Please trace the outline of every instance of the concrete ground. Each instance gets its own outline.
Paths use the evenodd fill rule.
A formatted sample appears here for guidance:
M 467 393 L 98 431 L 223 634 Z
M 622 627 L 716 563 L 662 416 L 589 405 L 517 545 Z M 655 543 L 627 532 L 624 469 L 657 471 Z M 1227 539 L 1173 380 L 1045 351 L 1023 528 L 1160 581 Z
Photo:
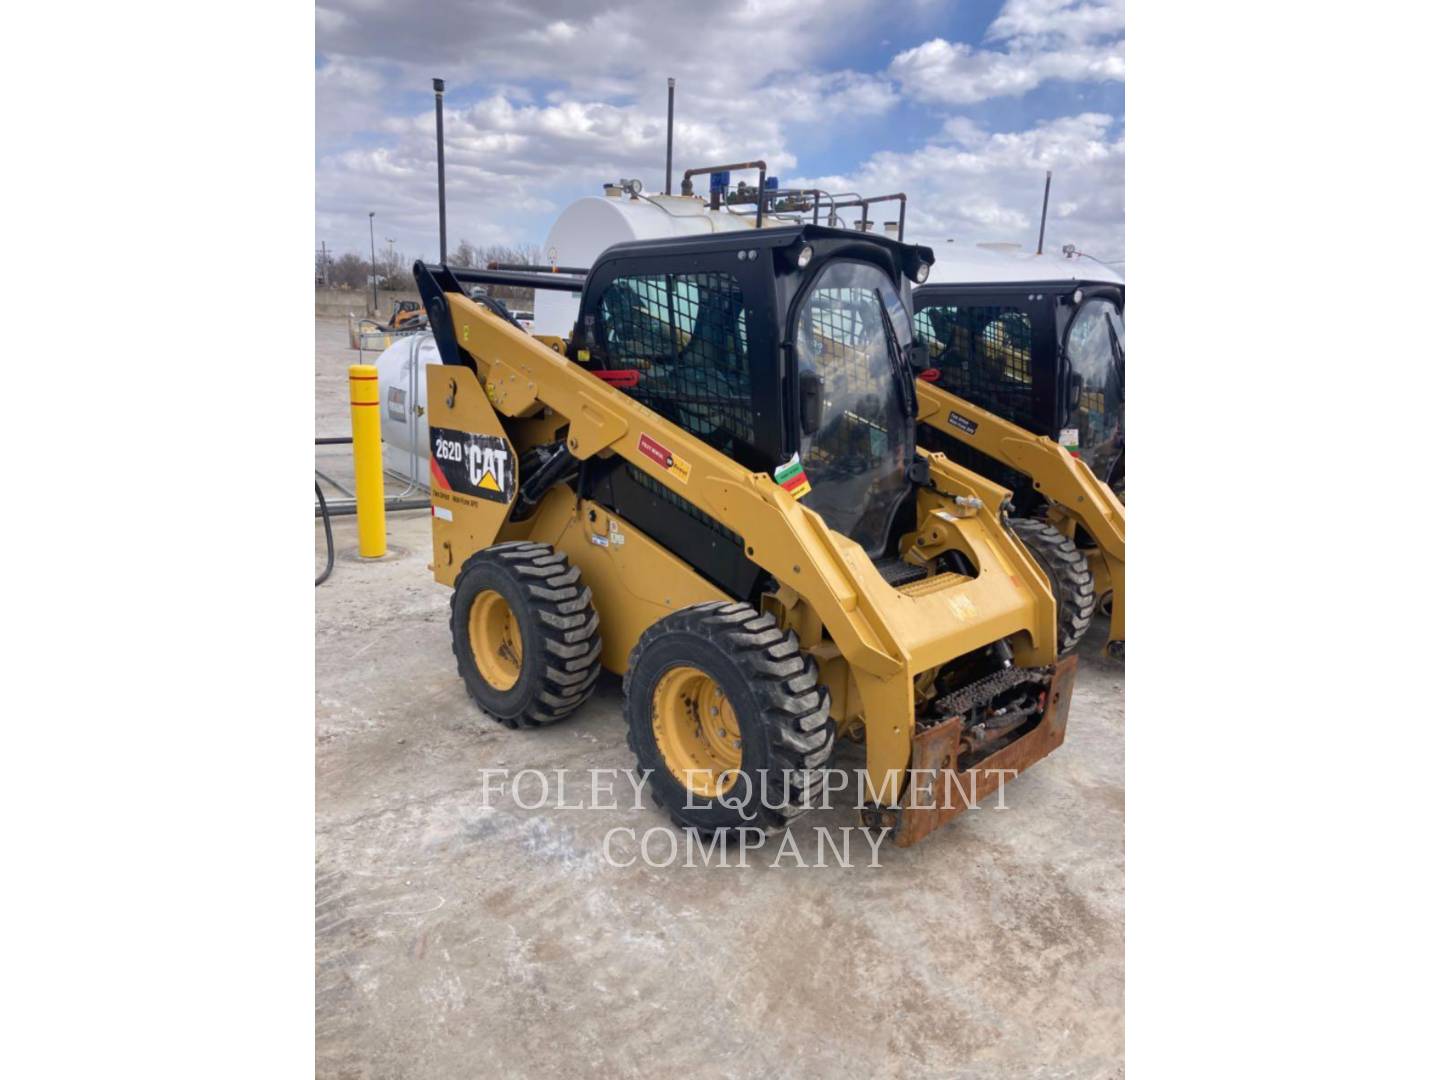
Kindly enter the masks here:
M 793 830 L 803 867 L 773 837 L 740 866 L 685 866 L 683 841 L 675 864 L 617 866 L 636 852 L 623 834 L 606 860 L 604 840 L 611 829 L 670 829 L 648 798 L 634 809 L 618 682 L 606 676 L 581 712 L 551 729 L 511 732 L 482 715 L 462 689 L 449 644 L 448 592 L 429 577 L 429 516 L 413 511 L 389 516 L 390 556 L 360 563 L 352 518 L 336 521 L 337 568 L 316 594 L 316 824 L 317 1076 L 341 1078 L 690 1074 L 705 1077 L 1115 1077 L 1123 1075 L 1123 667 L 1102 659 L 1103 621 L 1087 637 L 1065 745 L 1006 786 L 1005 810 L 992 798 L 912 848 L 881 847 L 877 867 L 857 834 L 850 867 L 814 865 L 817 828 L 855 825 L 853 811 L 837 808 L 802 817 Z M 317 431 L 346 431 L 344 320 L 317 320 Z M 484 769 L 539 769 L 550 782 L 548 802 L 535 810 L 540 781 L 532 775 L 518 793 L 481 795 Z M 584 778 L 589 768 L 616 769 L 612 809 L 597 808 Z M 566 791 L 561 809 L 554 782 L 560 768 L 581 785 Z M 658 832 L 650 849 L 659 863 L 669 854 Z

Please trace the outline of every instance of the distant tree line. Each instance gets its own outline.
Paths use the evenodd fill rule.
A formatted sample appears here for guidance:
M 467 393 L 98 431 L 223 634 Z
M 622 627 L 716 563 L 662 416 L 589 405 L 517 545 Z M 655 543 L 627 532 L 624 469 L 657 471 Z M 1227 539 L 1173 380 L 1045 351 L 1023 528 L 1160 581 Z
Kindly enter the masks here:
M 368 258 L 354 252 L 340 253 L 316 251 L 316 284 L 337 288 L 362 290 L 370 288 L 371 265 Z M 534 244 L 477 246 L 462 238 L 458 248 L 450 253 L 447 263 L 456 267 L 483 267 L 492 262 L 510 264 L 541 265 L 542 255 L 539 246 Z M 375 272 L 379 289 L 391 291 L 414 291 L 413 260 L 388 245 L 385 249 L 376 251 Z M 533 304 L 533 290 L 507 286 L 488 286 L 489 295 L 528 308 Z

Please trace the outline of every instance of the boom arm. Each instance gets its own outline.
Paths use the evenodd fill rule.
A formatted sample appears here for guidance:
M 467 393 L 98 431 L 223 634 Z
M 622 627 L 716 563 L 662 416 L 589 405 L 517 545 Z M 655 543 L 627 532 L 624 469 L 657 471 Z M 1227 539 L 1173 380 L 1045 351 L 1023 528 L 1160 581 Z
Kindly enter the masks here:
M 924 380 L 916 380 L 919 420 L 1031 478 L 1036 489 L 1094 538 L 1114 595 L 1108 648 L 1124 647 L 1124 616 L 1125 508 L 1113 491 L 1096 477 L 1087 465 L 1051 439 L 1033 433 Z

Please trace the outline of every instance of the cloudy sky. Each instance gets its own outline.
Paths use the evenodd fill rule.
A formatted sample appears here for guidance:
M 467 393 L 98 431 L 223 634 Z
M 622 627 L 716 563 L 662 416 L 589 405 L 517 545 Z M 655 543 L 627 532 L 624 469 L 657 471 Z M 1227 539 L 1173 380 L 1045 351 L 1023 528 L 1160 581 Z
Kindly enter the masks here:
M 1121 0 L 751 0 L 698 4 L 619 0 L 465 0 L 403 4 L 369 0 L 322 0 L 317 8 L 316 239 L 337 250 L 368 250 L 368 211 L 375 210 L 377 247 L 389 239 L 411 258 L 438 253 L 432 76 L 445 77 L 448 243 L 540 242 L 560 208 L 610 179 L 638 176 L 649 190 L 663 190 L 666 76 L 677 78 L 676 181 L 685 166 L 763 158 L 784 185 L 908 195 L 907 239 L 933 244 L 1035 240 L 1046 168 L 1055 170 L 1046 246 L 1069 243 L 1110 262 L 1124 259 L 1124 32 Z

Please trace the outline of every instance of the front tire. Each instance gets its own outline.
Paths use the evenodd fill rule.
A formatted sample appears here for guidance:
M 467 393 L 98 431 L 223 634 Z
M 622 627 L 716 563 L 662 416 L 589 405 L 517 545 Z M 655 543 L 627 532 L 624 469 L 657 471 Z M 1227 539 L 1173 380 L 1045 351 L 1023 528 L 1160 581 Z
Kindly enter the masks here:
M 472 699 L 489 715 L 509 728 L 541 726 L 566 718 L 588 698 L 599 675 L 601 645 L 591 592 L 564 554 L 547 545 L 520 540 L 496 545 L 473 554 L 460 570 L 451 602 L 452 643 L 460 674 Z
M 835 725 L 829 716 L 830 700 L 813 657 L 801 651 L 794 632 L 780 630 L 773 617 L 743 603 L 716 601 L 683 609 L 658 621 L 643 634 L 631 654 L 624 684 L 629 744 L 642 774 L 649 769 L 651 794 L 678 826 L 707 831 L 779 828 L 811 806 L 820 793 L 823 770 L 834 751 Z
M 1046 522 L 1035 519 L 1015 519 L 1010 522 L 1017 535 L 1040 564 L 1048 579 L 1057 605 L 1057 649 L 1061 655 L 1074 651 L 1090 627 L 1096 607 L 1094 580 L 1085 557 L 1072 540 Z

